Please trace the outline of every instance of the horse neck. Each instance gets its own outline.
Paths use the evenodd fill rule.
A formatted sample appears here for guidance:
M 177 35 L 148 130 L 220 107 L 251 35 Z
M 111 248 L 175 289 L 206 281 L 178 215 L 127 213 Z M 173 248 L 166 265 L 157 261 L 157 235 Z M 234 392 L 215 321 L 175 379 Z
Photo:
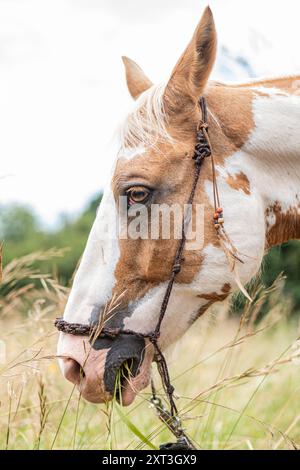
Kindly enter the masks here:
M 300 239 L 300 134 L 299 130 L 300 116 L 300 76 L 297 82 L 293 79 L 285 79 L 281 81 L 259 82 L 255 84 L 236 87 L 225 87 L 225 96 L 231 95 L 231 99 L 227 103 L 229 110 L 230 118 L 226 123 L 222 114 L 222 127 L 228 125 L 226 133 L 236 143 L 237 137 L 244 140 L 237 150 L 226 159 L 227 170 L 235 173 L 242 172 L 250 182 L 251 191 L 255 191 L 260 198 L 264 207 L 266 226 L 266 246 L 270 247 L 294 239 Z M 238 106 L 238 109 L 232 109 L 230 113 L 230 106 Z M 235 123 L 231 122 L 234 115 Z

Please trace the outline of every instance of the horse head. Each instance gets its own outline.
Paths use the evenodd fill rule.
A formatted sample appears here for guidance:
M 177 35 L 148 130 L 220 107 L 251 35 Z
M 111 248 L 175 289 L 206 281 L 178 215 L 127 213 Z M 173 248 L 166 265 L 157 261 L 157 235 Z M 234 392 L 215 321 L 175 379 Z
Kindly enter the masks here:
M 209 134 L 214 155 L 215 172 L 224 213 L 228 244 L 232 243 L 239 254 L 237 263 L 230 263 L 225 245 L 218 236 L 213 223 L 214 205 L 214 188 L 211 162 L 207 158 L 203 163 L 191 211 L 189 236 L 186 243 L 180 272 L 177 276 L 160 330 L 159 345 L 162 351 L 180 338 L 189 328 L 213 303 L 224 300 L 229 294 L 249 281 L 259 270 L 270 232 L 276 225 L 276 221 L 266 218 L 267 188 L 262 181 L 263 170 L 252 171 L 258 147 L 252 144 L 256 126 L 253 104 L 255 99 L 270 100 L 268 93 L 256 90 L 251 85 L 232 87 L 208 81 L 215 61 L 217 43 L 215 25 L 211 11 L 207 7 L 190 42 L 178 61 L 168 82 L 163 85 L 154 85 L 137 64 L 128 58 L 123 58 L 129 92 L 134 100 L 133 108 L 120 128 L 119 137 L 119 149 L 112 173 L 111 181 L 105 191 L 78 270 L 63 317 L 68 322 L 102 326 L 113 329 L 129 330 L 144 334 L 153 331 L 157 323 L 161 304 L 170 277 L 181 231 L 177 230 L 193 183 L 194 171 L 193 155 L 196 142 L 197 128 L 203 117 L 198 102 L 204 95 L 208 108 Z M 109 401 L 114 395 L 116 378 L 120 370 L 123 375 L 121 397 L 123 405 L 131 404 L 138 393 L 148 385 L 154 350 L 151 341 L 139 335 L 98 336 L 94 339 L 61 333 L 58 348 L 62 372 L 66 378 L 79 386 L 83 397 L 92 402 Z M 256 167 L 263 164 L 261 159 L 256 162 Z

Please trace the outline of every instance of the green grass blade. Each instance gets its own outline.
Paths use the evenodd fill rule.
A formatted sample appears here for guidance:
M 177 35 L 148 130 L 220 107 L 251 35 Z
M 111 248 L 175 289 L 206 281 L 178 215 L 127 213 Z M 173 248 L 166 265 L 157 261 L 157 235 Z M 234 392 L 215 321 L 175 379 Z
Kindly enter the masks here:
M 122 422 L 124 422 L 130 431 L 137 437 L 146 445 L 151 449 L 153 450 L 157 450 L 157 449 L 147 438 L 132 422 L 128 417 L 126 414 L 124 414 L 120 406 L 116 403 L 115 409 L 117 412 Z

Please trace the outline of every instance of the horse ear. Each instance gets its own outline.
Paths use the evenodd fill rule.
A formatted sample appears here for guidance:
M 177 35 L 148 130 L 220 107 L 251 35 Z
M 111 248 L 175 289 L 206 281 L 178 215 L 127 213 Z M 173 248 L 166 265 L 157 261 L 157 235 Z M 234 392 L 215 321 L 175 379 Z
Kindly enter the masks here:
M 203 92 L 213 67 L 215 61 L 217 48 L 217 37 L 215 25 L 212 13 L 209 7 L 207 7 L 199 23 L 189 44 L 177 63 L 173 71 L 165 90 L 165 106 L 170 108 L 170 110 L 178 111 L 187 102 L 197 103 Z
M 144 73 L 142 69 L 138 65 L 137 63 L 127 57 L 123 56 L 122 59 L 125 67 L 126 77 L 128 89 L 132 97 L 136 99 L 145 91 L 150 88 L 153 84 Z

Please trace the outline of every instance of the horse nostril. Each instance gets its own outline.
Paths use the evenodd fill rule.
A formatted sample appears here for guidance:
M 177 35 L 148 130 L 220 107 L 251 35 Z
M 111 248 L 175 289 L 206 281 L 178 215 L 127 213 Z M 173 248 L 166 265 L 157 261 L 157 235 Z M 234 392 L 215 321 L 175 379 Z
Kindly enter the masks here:
M 79 385 L 82 380 L 85 376 L 85 375 L 84 371 L 79 363 L 75 360 L 71 358 L 63 358 L 63 372 L 66 379 L 73 383 L 77 385 Z

